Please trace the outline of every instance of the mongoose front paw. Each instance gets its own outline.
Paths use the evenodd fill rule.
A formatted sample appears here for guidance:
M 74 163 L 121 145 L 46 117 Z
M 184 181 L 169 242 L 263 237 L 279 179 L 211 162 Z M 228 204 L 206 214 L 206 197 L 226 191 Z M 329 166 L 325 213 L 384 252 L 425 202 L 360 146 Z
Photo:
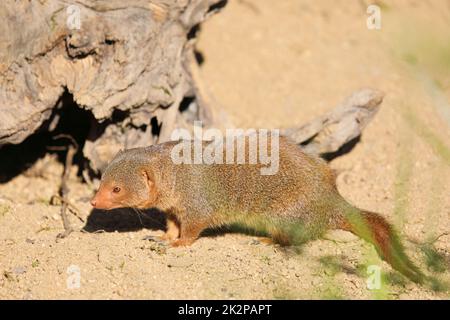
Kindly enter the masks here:
M 180 238 L 170 243 L 171 246 L 174 247 L 189 246 L 193 244 L 191 243 L 194 243 L 196 239 L 194 238 Z

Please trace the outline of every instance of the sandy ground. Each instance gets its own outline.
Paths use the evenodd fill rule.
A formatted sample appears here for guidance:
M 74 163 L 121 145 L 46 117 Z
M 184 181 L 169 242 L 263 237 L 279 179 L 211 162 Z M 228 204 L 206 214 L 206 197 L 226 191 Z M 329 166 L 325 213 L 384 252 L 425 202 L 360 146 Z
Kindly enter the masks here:
M 221 14 L 212 18 L 202 27 L 198 47 L 204 58 L 202 76 L 215 102 L 226 111 L 235 127 L 274 128 L 299 125 L 330 109 L 353 91 L 364 86 L 384 90 L 386 96 L 380 112 L 366 130 L 359 144 L 349 153 L 332 161 L 331 165 L 339 172 L 338 189 L 349 201 L 362 208 L 380 212 L 394 222 L 402 232 L 408 252 L 423 270 L 444 282 L 449 281 L 450 249 L 450 106 L 450 48 L 448 44 L 450 33 L 450 4 L 446 1 L 413 1 L 377 2 L 383 10 L 381 30 L 369 30 L 366 25 L 368 1 L 231 0 Z M 80 210 L 84 223 L 71 215 L 71 222 L 79 229 L 85 227 L 86 232 L 76 232 L 66 239 L 54 241 L 61 229 L 60 208 L 51 204 L 50 197 L 56 193 L 62 165 L 48 157 L 37 162 L 32 169 L 0 186 L 0 299 L 111 298 L 174 299 L 180 298 L 269 299 L 337 298 L 352 299 L 449 299 L 449 291 L 415 285 L 403 278 L 377 257 L 372 247 L 346 232 L 332 232 L 323 239 L 309 242 L 298 252 L 258 242 L 254 236 L 234 233 L 211 232 L 198 240 L 192 247 L 168 249 L 142 239 L 145 235 L 161 233 L 161 222 L 154 217 L 138 217 L 134 212 L 92 213 L 88 202 L 94 191 L 73 174 L 70 182 L 72 203 Z M 368 265 L 380 266 L 384 276 L 381 289 L 367 289 Z

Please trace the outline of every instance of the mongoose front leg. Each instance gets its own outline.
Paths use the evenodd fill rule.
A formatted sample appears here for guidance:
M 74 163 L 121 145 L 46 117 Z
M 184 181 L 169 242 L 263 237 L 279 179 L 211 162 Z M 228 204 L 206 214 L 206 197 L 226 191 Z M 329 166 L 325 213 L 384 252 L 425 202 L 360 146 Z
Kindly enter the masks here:
M 180 232 L 180 230 L 176 221 L 173 217 L 169 216 L 168 218 L 167 216 L 167 221 L 166 232 L 161 236 L 152 236 L 150 235 L 143 238 L 143 240 L 148 240 L 162 244 L 166 245 L 171 242 L 176 240 L 179 236 Z
M 173 241 L 177 239 L 178 238 L 180 234 L 180 230 L 177 224 L 173 219 L 169 218 L 167 218 L 167 229 L 164 235 L 161 236 L 161 240 L 169 241 Z
M 195 222 L 195 224 L 191 222 L 192 223 L 186 222 L 181 222 L 180 234 L 180 238 L 171 242 L 171 246 L 174 247 L 184 246 L 188 246 L 195 242 L 199 236 L 202 231 L 206 228 L 206 225 L 202 223 Z

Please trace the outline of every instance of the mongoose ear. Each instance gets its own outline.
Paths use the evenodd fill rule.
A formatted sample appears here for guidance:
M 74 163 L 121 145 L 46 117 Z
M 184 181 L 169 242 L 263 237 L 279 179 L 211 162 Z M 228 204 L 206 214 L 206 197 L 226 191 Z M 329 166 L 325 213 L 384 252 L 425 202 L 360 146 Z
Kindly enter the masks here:
M 149 174 L 149 173 L 145 170 L 144 169 L 142 173 L 145 179 L 146 180 L 149 187 L 150 188 L 151 188 L 155 185 L 154 184 L 153 176 Z

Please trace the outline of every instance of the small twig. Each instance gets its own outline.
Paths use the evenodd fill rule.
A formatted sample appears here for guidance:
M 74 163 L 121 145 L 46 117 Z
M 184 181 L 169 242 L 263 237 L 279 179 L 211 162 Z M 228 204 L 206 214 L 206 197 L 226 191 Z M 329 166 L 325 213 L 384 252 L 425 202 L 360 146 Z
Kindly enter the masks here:
M 69 220 L 66 213 L 68 205 L 67 198 L 69 191 L 67 184 L 67 182 L 72 164 L 73 157 L 76 152 L 75 147 L 71 145 L 68 149 L 66 159 L 65 168 L 60 189 L 60 193 L 62 200 L 61 215 L 65 232 L 58 234 L 57 238 L 64 238 L 68 236 L 73 230 Z
M 81 233 L 90 233 L 97 234 L 106 233 L 106 230 L 102 229 L 97 230 L 93 231 L 87 231 L 87 230 L 83 228 L 83 229 L 80 230 Z
M 79 150 L 79 146 L 75 139 L 71 136 L 67 134 L 60 134 L 53 137 L 53 140 L 64 139 L 69 139 L 77 152 L 78 148 Z M 71 162 L 72 164 L 72 161 Z
M 432 245 L 442 237 L 445 236 L 450 235 L 450 232 L 445 232 L 437 236 L 430 240 L 422 242 L 420 240 L 412 238 L 406 240 L 417 245 Z
M 71 142 L 67 149 L 66 160 L 59 193 L 60 193 L 60 198 L 62 202 L 61 211 L 61 215 L 63 223 L 64 228 L 64 232 L 57 235 L 57 239 L 65 238 L 74 230 L 71 225 L 67 215 L 67 210 L 69 206 L 68 194 L 70 190 L 69 189 L 67 183 L 70 174 L 70 170 L 73 164 L 73 159 L 78 149 L 78 144 L 73 137 L 69 135 L 62 134 L 54 137 L 54 139 L 58 139 L 63 138 L 69 139 Z
M 67 147 L 65 146 L 47 146 L 46 149 L 52 151 L 62 151 L 67 150 Z
M 62 202 L 60 203 L 66 202 L 68 206 L 68 208 L 80 221 L 84 223 L 85 221 L 80 215 L 79 213 L 81 212 L 74 204 L 67 199 L 63 199 L 60 195 L 53 195 L 51 199 L 51 201 L 52 203 L 54 199 L 57 199 Z
M 83 169 L 85 170 L 82 170 L 82 175 L 85 181 L 92 190 L 95 190 L 96 188 L 94 184 L 94 183 L 90 177 L 87 169 Z
M 193 264 L 192 262 L 191 264 L 183 265 L 176 265 L 168 264 L 167 266 L 170 268 L 188 268 L 194 265 Z
M 433 244 L 437 241 L 442 237 L 445 236 L 450 235 L 450 232 L 445 232 L 441 234 L 436 237 L 432 240 L 428 241 L 428 243 Z

